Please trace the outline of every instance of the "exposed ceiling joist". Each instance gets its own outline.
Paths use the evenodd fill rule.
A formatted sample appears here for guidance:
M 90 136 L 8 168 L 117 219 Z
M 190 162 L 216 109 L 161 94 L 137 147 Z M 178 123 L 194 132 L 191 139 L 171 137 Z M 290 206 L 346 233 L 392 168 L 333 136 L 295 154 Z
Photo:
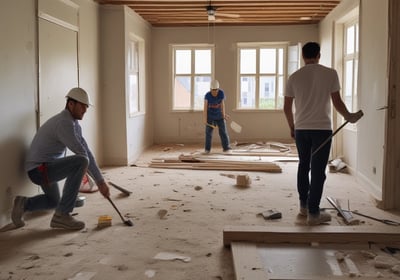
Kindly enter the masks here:
M 210 24 L 210 19 L 213 18 L 212 23 L 220 25 L 269 25 L 292 24 L 316 24 L 332 11 L 340 2 L 340 0 L 311 0 L 307 1 L 295 0 L 250 0 L 246 1 L 240 0 L 217 0 L 213 1 L 201 0 L 139 0 L 135 1 L 129 0 L 94 0 L 102 5 L 125 5 L 133 10 L 147 21 L 153 26 L 157 27 L 178 26 L 204 26 Z

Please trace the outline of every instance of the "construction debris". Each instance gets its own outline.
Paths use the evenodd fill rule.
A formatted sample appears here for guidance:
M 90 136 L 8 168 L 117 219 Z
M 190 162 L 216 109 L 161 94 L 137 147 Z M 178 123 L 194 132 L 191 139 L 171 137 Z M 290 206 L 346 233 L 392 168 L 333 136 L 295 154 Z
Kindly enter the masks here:
M 264 219 L 268 220 L 281 219 L 282 217 L 282 213 L 274 209 L 270 209 L 260 213 L 260 215 L 264 217 Z
M 282 171 L 281 167 L 278 164 L 267 161 L 254 160 L 244 161 L 239 158 L 239 159 L 232 158 L 232 156 L 221 157 L 220 155 L 214 156 L 197 156 L 192 154 L 188 155 L 183 154 L 177 157 L 167 158 L 160 158 L 152 159 L 150 164 L 147 166 L 154 168 L 165 168 L 182 169 L 205 170 L 224 170 L 247 171 L 253 171 L 277 173 L 281 173 Z
M 230 174 L 222 173 L 219 175 L 223 176 L 230 177 L 228 178 L 236 179 L 236 186 L 241 187 L 249 187 L 251 183 L 251 180 L 248 174 L 246 173 L 234 174 Z
M 179 255 L 175 253 L 165 252 L 160 252 L 155 255 L 157 256 L 154 256 L 154 259 L 159 260 L 180 260 L 187 263 L 191 261 L 191 258 L 187 256 Z
M 341 172 L 345 172 L 346 170 L 347 165 L 341 160 L 343 159 L 338 158 L 333 160 L 328 164 L 329 168 L 329 172 L 332 173 Z

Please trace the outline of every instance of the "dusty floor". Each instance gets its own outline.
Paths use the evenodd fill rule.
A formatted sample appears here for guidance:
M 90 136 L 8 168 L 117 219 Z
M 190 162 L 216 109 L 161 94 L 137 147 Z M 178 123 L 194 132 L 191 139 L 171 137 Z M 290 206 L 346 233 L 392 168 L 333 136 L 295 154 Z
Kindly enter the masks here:
M 84 207 L 76 208 L 77 218 L 86 221 L 86 230 L 74 232 L 53 229 L 49 227 L 51 212 L 26 215 L 26 227 L 14 230 L 0 233 L 0 279 L 156 279 L 171 280 L 234 279 L 233 263 L 230 249 L 222 246 L 222 233 L 225 225 L 274 225 L 295 227 L 300 224 L 297 217 L 298 201 L 295 185 L 297 162 L 279 162 L 283 173 L 248 172 L 252 181 L 250 188 L 237 188 L 232 178 L 220 175 L 222 171 L 209 171 L 158 169 L 133 166 L 128 167 L 104 168 L 104 175 L 106 179 L 133 192 L 129 197 L 123 197 L 119 191 L 111 187 L 112 199 L 122 213 L 134 223 L 133 227 L 126 226 L 112 207 L 99 193 L 85 194 L 86 199 Z M 400 221 L 399 216 L 375 208 L 369 194 L 363 192 L 361 187 L 352 176 L 342 173 L 328 173 L 324 195 L 344 200 L 347 208 L 347 199 L 350 199 L 350 208 L 371 215 Z M 183 152 L 192 152 L 200 147 L 175 145 L 155 147 L 143 154 L 137 164 L 141 165 L 147 163 L 152 158 L 165 155 L 178 155 Z M 269 209 L 276 209 L 282 212 L 283 217 L 279 220 L 265 220 L 257 214 Z M 96 229 L 99 215 L 112 215 L 112 227 Z M 153 258 L 160 252 L 174 253 L 183 258 L 175 260 L 157 260 Z M 382 223 L 363 218 L 360 227 L 374 226 L 385 227 Z M 342 218 L 335 216 L 336 211 L 330 210 L 333 216 L 332 225 L 344 225 Z M 321 207 L 331 207 L 324 198 Z M 383 271 L 384 274 L 397 278 L 393 273 Z M 167 213 L 163 218 L 159 217 L 162 212 Z

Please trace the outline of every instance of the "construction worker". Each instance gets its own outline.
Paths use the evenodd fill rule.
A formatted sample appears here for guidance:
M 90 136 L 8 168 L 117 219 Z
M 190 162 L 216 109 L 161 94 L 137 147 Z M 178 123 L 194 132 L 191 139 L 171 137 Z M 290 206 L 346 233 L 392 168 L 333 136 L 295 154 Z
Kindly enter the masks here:
M 26 168 L 29 177 L 34 184 L 41 186 L 43 193 L 32 197 L 17 196 L 14 201 L 11 217 L 13 222 L 17 228 L 25 225 L 23 214 L 28 211 L 56 209 L 49 225 L 53 228 L 59 228 L 73 230 L 79 230 L 85 228 L 85 223 L 74 218 L 71 214 L 74 207 L 82 180 L 87 171 L 94 178 L 99 190 L 104 197 L 109 197 L 110 193 L 109 188 L 102 175 L 94 157 L 82 135 L 81 127 L 78 121 L 82 119 L 90 104 L 89 96 L 84 89 L 76 87 L 67 92 L 65 109 L 45 122 L 38 130 L 34 137 L 27 155 Z M 58 182 L 64 179 L 65 181 L 61 197 Z M 65 155 L 68 148 L 74 155 Z
M 227 132 L 225 119 L 229 117 L 225 112 L 225 95 L 223 90 L 219 88 L 219 84 L 218 80 L 213 80 L 210 85 L 210 90 L 205 94 L 203 114 L 203 121 L 205 125 L 205 149 L 204 154 L 209 154 L 211 150 L 213 129 L 218 127 L 218 129 L 223 149 L 223 152 L 230 152 L 231 150 L 229 137 Z
M 299 195 L 300 205 L 300 210 L 299 215 L 306 216 L 308 225 L 316 225 L 330 221 L 331 217 L 328 212 L 320 211 L 319 206 L 323 191 L 323 187 L 326 177 L 325 172 L 329 157 L 330 152 L 332 131 L 331 116 L 331 101 L 338 112 L 348 121 L 353 123 L 363 116 L 362 111 L 354 113 L 350 113 L 343 102 L 340 95 L 340 86 L 337 72 L 333 69 L 323 66 L 319 64 L 320 54 L 320 47 L 318 43 L 314 42 L 309 42 L 304 45 L 302 49 L 302 56 L 306 65 L 291 75 L 288 80 L 284 100 L 284 111 L 290 130 L 291 136 L 295 139 L 299 157 L 299 161 L 297 175 L 297 187 Z M 330 139 L 326 144 L 313 155 L 312 154 L 326 139 Z M 295 106 L 295 117 L 292 110 L 293 102 Z M 308 177 L 311 170 L 311 179 Z

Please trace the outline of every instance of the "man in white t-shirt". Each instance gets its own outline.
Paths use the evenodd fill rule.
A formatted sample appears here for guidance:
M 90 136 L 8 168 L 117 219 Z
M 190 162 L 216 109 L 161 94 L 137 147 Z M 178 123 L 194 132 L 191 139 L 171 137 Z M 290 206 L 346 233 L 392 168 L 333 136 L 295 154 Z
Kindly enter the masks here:
M 331 145 L 331 141 L 327 142 L 323 147 L 312 156 L 312 152 L 316 150 L 325 140 L 332 136 L 331 111 L 331 100 L 336 110 L 349 122 L 354 123 L 363 115 L 362 111 L 355 113 L 350 113 L 343 102 L 340 95 L 340 85 L 337 73 L 334 69 L 329 68 L 319 64 L 320 54 L 320 47 L 318 43 L 314 42 L 307 42 L 302 49 L 302 54 L 305 66 L 294 73 L 289 77 L 286 88 L 284 106 L 284 111 L 290 130 L 291 136 L 295 139 L 299 157 L 299 161 L 297 175 L 297 186 L 300 202 L 300 215 L 307 216 L 307 221 L 309 225 L 316 225 L 330 221 L 331 217 L 328 213 L 321 211 L 319 207 L 326 175 L 325 172 L 329 157 Z M 309 175 L 311 169 L 311 181 Z M 293 114 L 293 103 L 295 113 Z

